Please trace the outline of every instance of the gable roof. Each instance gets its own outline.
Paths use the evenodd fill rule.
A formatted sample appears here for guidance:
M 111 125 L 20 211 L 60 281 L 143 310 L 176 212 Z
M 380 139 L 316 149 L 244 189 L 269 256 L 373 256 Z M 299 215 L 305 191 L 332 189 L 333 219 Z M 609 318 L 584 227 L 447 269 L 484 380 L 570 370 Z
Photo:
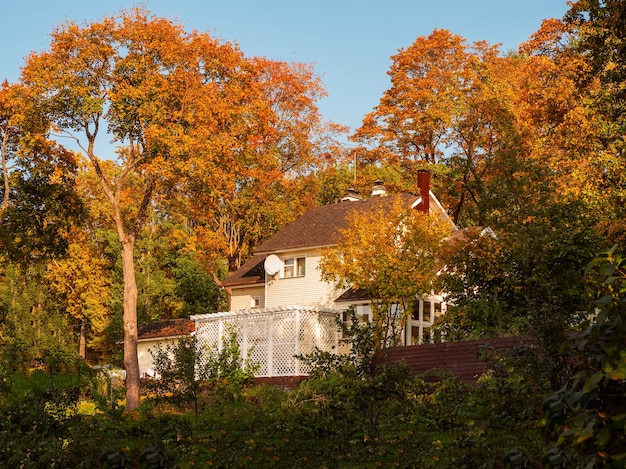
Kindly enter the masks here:
M 265 279 L 264 262 L 268 255 L 254 255 L 238 269 L 229 275 L 221 284 L 222 287 L 251 285 L 263 283 Z
M 352 303 L 356 301 L 371 301 L 371 295 L 365 290 L 357 288 L 351 287 L 333 301 L 336 303 Z
M 226 287 L 252 285 L 265 283 L 264 260 L 273 253 L 299 249 L 329 246 L 337 244 L 340 230 L 348 228 L 349 215 L 355 211 L 364 212 L 380 206 L 390 207 L 398 197 L 408 206 L 412 206 L 422 199 L 418 196 L 408 193 L 404 193 L 397 195 L 373 197 L 366 200 L 348 201 L 314 207 L 263 243 L 255 250 L 252 257 L 236 271 L 229 275 L 227 279 L 222 282 L 221 286 Z
M 390 207 L 394 200 L 401 198 L 409 206 L 418 201 L 421 197 L 408 193 L 379 197 L 372 197 L 363 201 L 348 201 L 315 207 L 311 209 L 295 221 L 284 228 L 255 249 L 255 254 L 265 254 L 303 248 L 328 246 L 337 244 L 339 231 L 348 228 L 349 215 L 355 211 L 365 212 L 379 206 L 386 206 Z

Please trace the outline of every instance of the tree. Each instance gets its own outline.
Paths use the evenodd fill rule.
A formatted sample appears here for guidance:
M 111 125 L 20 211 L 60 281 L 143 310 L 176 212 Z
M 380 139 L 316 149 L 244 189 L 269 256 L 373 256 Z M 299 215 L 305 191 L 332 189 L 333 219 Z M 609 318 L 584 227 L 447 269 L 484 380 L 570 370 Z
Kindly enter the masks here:
M 372 300 L 373 319 L 376 327 L 377 345 L 379 349 L 396 344 L 406 315 L 410 313 L 411 304 L 418 298 L 431 293 L 436 273 L 439 268 L 438 257 L 444 238 L 450 231 L 450 226 L 434 215 L 421 212 L 409 207 L 400 195 L 381 198 L 380 203 L 364 213 L 354 212 L 349 217 L 347 229 L 341 231 L 337 246 L 325 249 L 320 265 L 323 279 L 336 282 L 339 287 L 350 287 L 366 292 Z
M 587 140 L 593 151 L 593 163 L 592 167 L 597 190 L 601 195 L 601 206 L 605 219 L 603 227 L 611 241 L 624 242 L 626 238 L 625 213 L 623 209 L 626 205 L 626 181 L 624 167 L 626 160 L 626 147 L 623 136 L 626 131 L 626 54 L 625 41 L 623 32 L 626 27 L 626 6 L 619 0 L 579 0 L 572 3 L 564 18 L 571 39 L 565 52 L 568 55 L 576 54 L 586 67 L 585 72 L 577 84 L 583 99 L 584 109 L 595 114 L 594 132 Z
M 102 338 L 108 325 L 110 316 L 109 303 L 110 292 L 108 279 L 109 267 L 107 260 L 100 253 L 85 231 L 75 228 L 70 233 L 70 242 L 67 255 L 61 259 L 52 261 L 48 267 L 47 278 L 50 283 L 50 287 L 70 317 L 75 328 L 79 330 L 79 357 L 85 360 L 87 352 L 87 338 L 89 330 L 96 339 Z
M 512 111 L 513 93 L 512 79 L 515 75 L 516 62 L 513 58 L 500 56 L 497 47 L 481 41 L 468 45 L 463 38 L 446 30 L 435 30 L 430 36 L 417 38 L 413 44 L 392 57 L 392 65 L 389 71 L 391 86 L 383 95 L 378 106 L 364 118 L 363 124 L 351 138 L 368 148 L 356 150 L 367 160 L 380 161 L 395 168 L 409 181 L 414 180 L 418 169 L 428 167 L 436 177 L 434 181 L 443 204 L 450 207 L 454 221 L 465 225 L 484 224 L 487 213 L 486 206 L 493 192 L 489 184 L 494 162 L 505 146 L 511 144 L 517 137 Z
M 80 26 L 71 21 L 53 31 L 50 50 L 29 56 L 22 77 L 24 84 L 37 91 L 41 103 L 57 130 L 74 139 L 94 170 L 108 204 L 108 216 L 115 228 L 120 243 L 124 282 L 124 365 L 127 375 L 127 410 L 135 409 L 140 403 L 139 372 L 137 357 L 137 290 L 134 259 L 135 244 L 156 194 L 163 195 L 188 188 L 191 184 L 206 184 L 217 198 L 230 183 L 227 173 L 233 159 L 248 144 L 239 137 L 251 133 L 248 129 L 257 125 L 261 108 L 266 108 L 250 84 L 250 64 L 236 48 L 197 32 L 186 34 L 181 26 L 165 19 L 153 18 L 145 10 L 135 9 L 95 23 Z M 118 144 L 116 171 L 106 173 L 98 144 L 102 136 Z M 107 133 L 101 132 L 104 120 Z
M 250 144 L 232 160 L 233 184 L 229 190 L 223 193 L 218 205 L 196 203 L 212 194 L 204 186 L 196 185 L 192 190 L 194 195 L 185 198 L 190 218 L 199 225 L 195 231 L 198 237 L 198 249 L 208 265 L 216 265 L 226 256 L 230 271 L 236 270 L 248 259 L 255 247 L 315 204 L 315 200 L 299 180 L 333 166 L 342 156 L 344 151 L 336 136 L 346 131 L 340 126 L 323 122 L 317 107 L 317 101 L 326 95 L 320 80 L 309 64 L 277 62 L 255 57 L 251 62 L 254 72 L 254 83 L 269 108 L 262 135 L 252 128 L 240 137 Z
M 544 454 L 544 461 L 556 464 L 567 463 L 575 453 L 585 457 L 585 467 L 621 467 L 626 456 L 624 441 L 626 406 L 624 401 L 626 372 L 626 350 L 624 342 L 626 331 L 626 259 L 614 245 L 610 250 L 597 256 L 587 265 L 586 272 L 592 298 L 588 310 L 589 320 L 586 329 L 571 337 L 562 349 L 570 354 L 569 359 L 575 368 L 575 372 L 565 385 L 546 399 L 543 406 L 544 414 L 542 422 L 548 429 L 552 438 L 553 447 Z
M 10 185 L 9 174 L 12 167 L 11 160 L 15 158 L 17 151 L 17 143 L 19 135 L 19 128 L 17 124 L 18 104 L 15 91 L 16 85 L 10 86 L 6 80 L 1 84 L 0 95 L 0 150 L 2 171 L 3 189 L 3 196 L 0 208 L 3 212 L 8 207 L 10 194 Z
M 14 263 L 4 263 L 0 276 L 0 308 L 2 319 L 2 355 L 17 369 L 28 370 L 34 367 L 47 366 L 52 374 L 59 364 L 73 363 L 77 355 L 73 331 L 67 315 L 61 314 L 58 307 L 49 293 L 45 277 L 45 266 L 41 263 L 22 265 Z
M 611 118 L 616 126 L 614 130 L 623 129 L 626 110 L 626 90 L 623 85 L 626 74 L 626 41 L 622 33 L 626 27 L 626 6 L 620 0 L 578 0 L 571 3 L 570 8 L 563 19 L 570 26 L 575 40 L 569 45 L 573 50 L 583 56 L 590 67 L 587 82 L 598 78 L 602 85 L 600 94 L 596 96 L 597 100 L 596 105 L 602 108 L 607 117 Z
M 373 112 L 365 117 L 363 125 L 355 134 L 356 139 L 377 144 L 377 151 L 390 158 L 400 166 L 405 166 L 413 160 L 435 164 L 443 157 L 441 143 L 445 144 L 454 115 L 451 103 L 463 98 L 465 87 L 465 65 L 469 57 L 465 50 L 464 39 L 445 30 L 435 30 L 430 36 L 418 38 L 413 45 L 392 57 L 392 66 L 388 73 L 391 77 L 392 87 L 384 93 L 380 103 Z

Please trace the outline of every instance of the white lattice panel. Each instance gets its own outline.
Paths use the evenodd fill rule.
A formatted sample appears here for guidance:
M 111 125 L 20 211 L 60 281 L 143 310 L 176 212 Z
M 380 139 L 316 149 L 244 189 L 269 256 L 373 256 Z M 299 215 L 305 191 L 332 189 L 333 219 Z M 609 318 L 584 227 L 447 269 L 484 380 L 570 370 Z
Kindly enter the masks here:
M 256 309 L 238 312 L 221 313 L 193 316 L 192 319 L 196 321 L 196 333 L 199 346 L 215 350 L 221 349 L 224 338 L 230 338 L 230 331 L 236 331 L 239 344 L 243 353 L 256 368 L 255 376 L 287 376 L 307 374 L 311 369 L 295 359 L 295 355 L 305 355 L 311 353 L 316 347 L 330 352 L 337 342 L 335 311 L 310 307 L 286 307 L 263 310 Z

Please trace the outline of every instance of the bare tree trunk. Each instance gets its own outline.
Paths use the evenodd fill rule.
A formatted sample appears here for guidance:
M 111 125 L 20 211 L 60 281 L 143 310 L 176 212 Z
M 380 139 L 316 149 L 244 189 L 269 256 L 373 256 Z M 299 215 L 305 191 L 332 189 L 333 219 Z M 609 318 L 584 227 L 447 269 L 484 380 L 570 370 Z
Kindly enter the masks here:
M 140 375 L 137 346 L 137 299 L 138 295 L 135 272 L 134 255 L 134 250 L 137 233 L 144 224 L 154 185 L 154 178 L 149 179 L 144 189 L 143 198 L 130 234 L 126 232 L 120 208 L 121 188 L 125 187 L 125 181 L 130 169 L 125 169 L 117 179 L 115 192 L 112 191 L 98 159 L 93 152 L 93 146 L 94 135 L 89 142 L 88 154 L 106 196 L 111 203 L 112 215 L 121 245 L 121 251 L 124 287 L 123 298 L 124 360 L 126 395 L 126 411 L 132 411 L 140 406 Z M 132 168 L 137 161 L 128 163 L 128 167 Z
M 222 299 L 222 291 L 221 282 L 216 272 L 211 272 L 210 274 L 215 284 L 217 293 L 216 298 L 216 312 L 220 312 L 221 311 Z M 230 300 L 227 295 L 228 303 L 228 308 L 230 308 Z
M 124 344 L 124 368 L 126 372 L 126 410 L 133 410 L 140 406 L 140 374 L 137 349 L 137 289 L 134 265 L 134 237 L 128 236 L 122 240 L 122 258 L 124 285 L 123 310 Z
M 6 129 L 3 133 L 3 136 L 1 146 L 1 159 L 3 178 L 3 190 L 4 188 L 2 204 L 0 210 L 3 211 L 8 207 L 9 201 L 9 192 L 10 188 L 9 183 L 8 164 L 7 159 L 8 143 L 8 135 Z
M 79 356 L 82 360 L 86 360 L 86 340 L 87 326 L 88 322 L 86 317 L 83 317 L 81 323 L 79 342 Z

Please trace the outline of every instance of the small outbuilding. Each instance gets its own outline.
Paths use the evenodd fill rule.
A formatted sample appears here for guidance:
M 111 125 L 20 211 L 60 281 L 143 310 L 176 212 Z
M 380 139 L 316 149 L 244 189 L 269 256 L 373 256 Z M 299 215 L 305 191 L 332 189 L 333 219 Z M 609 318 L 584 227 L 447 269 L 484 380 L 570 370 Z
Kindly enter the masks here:
M 154 376 L 154 367 L 151 350 L 153 353 L 157 346 L 165 347 L 171 344 L 175 344 L 180 338 L 188 337 L 194 332 L 196 323 L 190 319 L 184 318 L 155 321 L 138 328 L 138 339 L 137 346 L 140 375 L 143 378 L 149 378 Z

